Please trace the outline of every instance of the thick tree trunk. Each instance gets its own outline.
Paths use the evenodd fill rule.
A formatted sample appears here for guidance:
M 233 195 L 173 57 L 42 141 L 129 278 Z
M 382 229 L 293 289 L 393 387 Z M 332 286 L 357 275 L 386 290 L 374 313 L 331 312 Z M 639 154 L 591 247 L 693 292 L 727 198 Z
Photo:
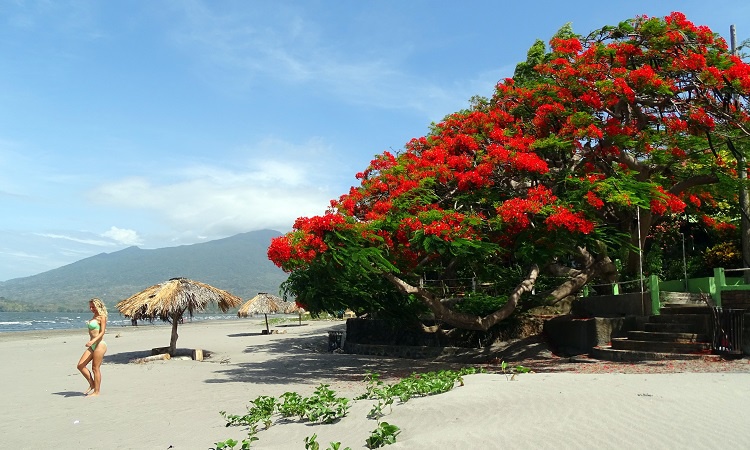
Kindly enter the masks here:
M 519 284 L 511 293 L 506 304 L 495 312 L 483 317 L 454 311 L 450 309 L 431 293 L 421 288 L 413 286 L 390 273 L 383 275 L 402 292 L 406 294 L 413 294 L 423 302 L 434 314 L 435 318 L 455 327 L 468 330 L 485 331 L 511 315 L 516 308 L 523 294 L 532 290 L 539 273 L 539 266 L 533 265 L 526 279 Z
M 748 177 L 747 172 L 747 165 L 745 157 L 741 155 L 737 158 L 738 164 L 738 171 L 740 182 L 740 190 L 739 194 L 741 221 L 740 227 L 741 245 L 741 252 L 743 264 L 742 267 L 746 268 L 750 267 L 750 195 L 746 183 Z M 743 277 L 745 284 L 750 284 L 750 271 L 743 271 Z
M 631 232 L 631 242 L 633 249 L 629 251 L 626 269 L 626 273 L 640 276 L 641 262 L 642 255 L 644 255 L 646 239 L 651 228 L 653 217 L 650 211 L 642 208 L 632 220 L 636 221 Z M 640 233 L 637 227 L 640 223 Z M 637 220 L 639 215 L 641 219 Z M 640 242 L 639 239 L 639 233 L 640 235 Z
M 607 280 L 613 282 L 616 277 L 616 269 L 608 256 L 596 260 L 584 249 L 579 249 L 582 253 L 589 257 L 583 269 L 577 270 L 570 270 L 566 273 L 565 269 L 555 265 L 549 267 L 550 271 L 555 275 L 559 276 L 565 274 L 569 279 L 544 294 L 547 304 L 552 304 L 579 291 L 590 280 L 597 276 L 601 276 Z
M 631 243 L 634 249 L 629 251 L 625 268 L 625 273 L 640 276 L 641 253 L 645 248 L 646 239 L 650 232 L 652 226 L 660 222 L 661 216 L 654 216 L 649 209 L 641 208 L 639 212 L 640 218 L 640 242 L 638 238 L 639 234 L 638 225 L 633 224 L 636 220 L 638 216 L 638 211 L 633 217 L 620 217 L 623 225 L 622 229 L 631 235 Z M 674 184 L 669 190 L 670 194 L 678 195 L 693 187 L 714 184 L 719 182 L 718 176 L 714 174 L 703 174 L 694 176 Z M 651 172 L 648 168 L 634 159 L 630 158 L 621 158 L 620 161 L 625 163 L 631 168 L 639 172 L 639 180 L 643 181 L 647 180 Z

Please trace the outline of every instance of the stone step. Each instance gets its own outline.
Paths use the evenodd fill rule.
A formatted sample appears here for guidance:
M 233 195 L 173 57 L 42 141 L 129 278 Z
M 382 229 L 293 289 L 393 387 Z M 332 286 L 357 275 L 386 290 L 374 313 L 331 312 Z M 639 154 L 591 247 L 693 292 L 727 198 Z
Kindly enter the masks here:
M 699 314 L 662 314 L 660 315 L 654 315 L 650 316 L 647 323 L 668 324 L 689 324 L 698 327 L 696 331 L 701 330 L 708 330 L 709 323 L 711 322 L 711 318 L 709 315 Z
M 613 338 L 611 341 L 611 348 L 618 350 L 629 350 L 664 353 L 686 354 L 704 352 L 710 352 L 711 348 L 711 344 L 706 342 L 691 342 L 687 343 L 675 342 L 641 341 L 624 338 Z
M 647 361 L 670 360 L 720 359 L 715 355 L 706 354 L 686 353 L 681 354 L 675 353 L 670 353 L 643 351 L 627 350 L 620 350 L 609 347 L 594 347 L 589 354 L 593 358 L 610 361 Z
M 708 336 L 704 334 L 685 332 L 663 332 L 641 331 L 629 331 L 626 338 L 638 341 L 649 341 L 672 342 L 683 343 L 708 342 Z
M 705 332 L 706 330 L 702 327 L 697 326 L 692 324 L 674 323 L 644 323 L 644 331 L 651 332 L 662 332 L 685 333 L 690 333 Z
M 662 304 L 705 304 L 704 298 L 705 294 L 694 293 L 676 292 L 669 292 L 661 291 L 660 294 L 660 300 Z
M 700 314 L 711 315 L 711 309 L 705 304 L 667 304 L 660 308 L 660 312 L 662 315 L 681 314 Z
M 704 321 L 711 316 L 708 314 L 696 314 L 674 313 L 669 314 L 651 315 L 648 319 L 649 322 L 664 323 L 698 323 Z

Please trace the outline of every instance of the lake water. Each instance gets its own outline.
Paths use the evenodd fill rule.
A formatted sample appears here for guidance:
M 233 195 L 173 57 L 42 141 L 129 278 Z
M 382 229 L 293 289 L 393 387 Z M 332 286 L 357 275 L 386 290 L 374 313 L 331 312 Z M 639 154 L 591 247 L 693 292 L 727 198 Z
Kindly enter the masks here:
M 54 313 L 32 312 L 0 312 L 0 333 L 5 332 L 74 329 L 79 328 L 83 329 L 86 321 L 91 319 L 92 313 Z M 191 321 L 216 320 L 238 320 L 237 314 L 208 313 L 194 315 Z M 127 326 L 131 326 L 131 320 L 117 314 L 109 316 L 108 328 Z M 147 321 L 139 322 L 139 326 L 171 326 L 157 319 L 152 323 Z M 185 317 L 187 323 L 191 318 Z

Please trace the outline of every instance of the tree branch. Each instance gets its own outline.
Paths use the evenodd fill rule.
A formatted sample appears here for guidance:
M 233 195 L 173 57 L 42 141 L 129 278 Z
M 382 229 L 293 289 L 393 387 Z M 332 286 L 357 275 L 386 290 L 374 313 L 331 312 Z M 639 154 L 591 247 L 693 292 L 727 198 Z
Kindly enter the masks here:
M 432 311 L 436 319 L 458 328 L 480 331 L 485 331 L 511 315 L 516 308 L 523 294 L 532 290 L 539 273 L 538 265 L 533 265 L 525 279 L 510 293 L 507 303 L 494 312 L 484 317 L 455 311 L 446 306 L 440 299 L 428 291 L 410 284 L 391 273 L 384 273 L 384 277 L 403 293 L 415 295 Z

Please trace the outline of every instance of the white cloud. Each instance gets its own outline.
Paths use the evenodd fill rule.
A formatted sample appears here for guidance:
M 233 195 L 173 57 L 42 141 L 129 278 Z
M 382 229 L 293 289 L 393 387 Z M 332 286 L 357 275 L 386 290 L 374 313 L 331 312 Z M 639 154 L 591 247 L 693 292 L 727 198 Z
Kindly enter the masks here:
M 252 230 L 268 228 L 283 231 L 289 230 L 297 217 L 323 214 L 332 198 L 336 198 L 347 189 L 334 181 L 342 179 L 326 145 L 314 140 L 299 146 L 275 139 L 268 139 L 249 149 L 243 149 L 242 154 L 274 155 L 261 157 L 227 167 L 186 162 L 186 167 L 175 166 L 150 175 L 142 174 L 108 182 L 90 191 L 88 196 L 95 202 L 121 210 L 145 210 L 170 231 L 170 240 L 189 241 L 202 237 L 211 239 Z M 152 243 L 152 235 L 148 233 L 139 236 L 130 230 L 122 230 L 114 228 L 104 235 L 123 243 L 125 238 Z
M 100 240 L 91 239 L 79 238 L 72 236 L 58 234 L 46 233 L 34 233 L 35 235 L 48 238 L 66 240 L 78 243 L 97 246 L 110 246 L 114 245 L 112 242 Z
M 8 256 L 22 258 L 37 259 L 41 258 L 41 256 L 21 251 L 0 251 L 0 255 L 6 255 Z
M 108 231 L 102 234 L 102 236 L 107 237 L 114 240 L 121 244 L 128 245 L 140 245 L 142 244 L 141 240 L 136 231 L 128 229 L 123 229 L 113 226 Z
M 175 230 L 192 230 L 197 234 L 215 236 L 263 228 L 289 228 L 294 220 L 301 215 L 314 215 L 323 213 L 332 195 L 316 187 L 308 185 L 290 185 L 279 178 L 275 186 L 274 179 L 235 172 L 215 170 L 201 178 L 184 180 L 170 184 L 162 184 L 142 178 L 131 178 L 98 187 L 96 197 L 112 206 L 135 209 L 146 209 L 159 216 Z

